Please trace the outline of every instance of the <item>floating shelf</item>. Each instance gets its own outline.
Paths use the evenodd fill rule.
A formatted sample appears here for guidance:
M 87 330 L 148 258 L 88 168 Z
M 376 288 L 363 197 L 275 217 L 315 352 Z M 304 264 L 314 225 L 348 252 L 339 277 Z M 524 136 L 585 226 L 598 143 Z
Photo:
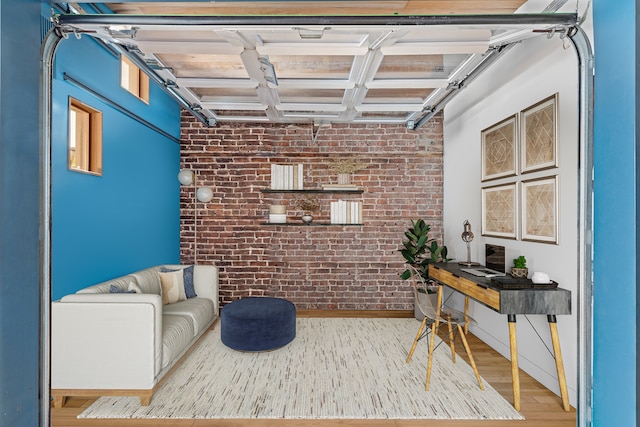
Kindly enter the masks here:
M 262 222 L 261 225 L 278 226 L 288 226 L 299 227 L 297 226 L 306 227 L 314 227 L 337 226 L 364 226 L 364 224 L 360 223 L 339 224 L 322 222 L 313 222 L 309 224 L 295 222 L 279 223 Z
M 361 189 L 354 190 L 334 189 L 329 190 L 319 189 L 314 189 L 292 190 L 282 190 L 262 189 L 261 192 L 266 193 L 293 193 L 308 194 L 331 193 L 339 193 L 346 194 L 350 193 L 355 194 L 361 194 L 365 191 Z

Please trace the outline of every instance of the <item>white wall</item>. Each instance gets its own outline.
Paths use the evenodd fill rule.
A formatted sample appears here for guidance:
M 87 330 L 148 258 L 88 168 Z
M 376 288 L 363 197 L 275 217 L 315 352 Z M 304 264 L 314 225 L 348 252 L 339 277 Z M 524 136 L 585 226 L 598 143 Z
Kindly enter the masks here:
M 511 267 L 513 258 L 523 254 L 527 257 L 530 276 L 534 271 L 546 271 L 561 287 L 572 291 L 572 316 L 558 316 L 558 326 L 571 402 L 575 407 L 577 387 L 578 217 L 578 60 L 573 47 L 556 36 L 551 39 L 541 36 L 516 46 L 446 106 L 444 114 L 444 236 L 451 256 L 459 260 L 466 260 L 466 246 L 460 237 L 465 219 L 470 221 L 475 237 L 472 243 L 472 260 L 484 263 L 484 243 L 505 245 L 507 269 Z M 559 178 L 559 245 L 487 237 L 481 236 L 481 187 L 514 181 L 513 177 L 481 183 L 481 131 L 509 116 L 555 93 L 558 93 L 559 145 L 559 168 L 518 175 L 517 181 L 556 174 Z M 520 367 L 558 395 L 559 390 L 554 359 L 545 346 L 552 349 L 550 334 L 546 316 L 528 316 L 531 323 L 521 314 L 517 320 L 517 332 Z M 471 314 L 479 323 L 470 331 L 509 359 L 509 341 L 506 315 L 498 314 L 477 303 L 472 303 Z M 544 343 L 538 337 L 534 329 L 538 331 Z

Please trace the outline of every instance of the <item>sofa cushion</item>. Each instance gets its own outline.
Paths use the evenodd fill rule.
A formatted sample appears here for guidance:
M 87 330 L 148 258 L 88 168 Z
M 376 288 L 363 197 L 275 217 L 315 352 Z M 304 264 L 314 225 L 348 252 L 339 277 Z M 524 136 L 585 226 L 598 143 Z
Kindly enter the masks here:
M 162 319 L 162 368 L 164 368 L 186 350 L 187 346 L 193 338 L 193 324 L 192 319 L 186 316 L 168 315 L 163 314 Z
M 171 272 L 160 272 L 158 273 L 160 280 L 162 292 L 162 298 L 163 304 L 170 304 L 186 300 L 186 296 L 184 286 L 183 274 L 182 271 L 173 271 Z
M 128 291 L 133 291 L 136 293 L 142 294 L 143 292 L 141 288 L 133 281 L 131 281 L 128 286 Z
M 115 285 L 111 284 L 110 286 L 109 293 L 136 293 L 136 291 L 134 290 L 122 289 Z
M 207 298 L 193 298 L 179 302 L 163 306 L 163 315 L 176 315 L 187 316 L 192 320 L 194 327 L 193 336 L 195 336 L 208 327 L 211 322 L 215 317 L 215 308 L 213 302 Z
M 186 297 L 187 299 L 197 297 L 195 290 L 194 283 L 194 265 L 180 269 L 182 268 L 174 268 L 162 267 L 160 272 L 165 272 L 182 271 L 183 275 L 184 288 Z
M 160 280 L 158 274 L 160 270 L 159 265 L 154 267 L 148 268 L 131 274 L 135 279 L 136 282 L 145 294 L 152 294 L 161 295 L 161 289 Z

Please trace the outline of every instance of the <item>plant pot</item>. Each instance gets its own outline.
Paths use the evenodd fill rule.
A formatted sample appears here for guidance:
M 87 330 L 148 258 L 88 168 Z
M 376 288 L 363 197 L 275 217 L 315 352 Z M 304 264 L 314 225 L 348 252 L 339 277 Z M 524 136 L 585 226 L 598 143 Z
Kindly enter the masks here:
M 342 185 L 346 185 L 350 184 L 350 174 L 348 173 L 339 173 L 337 177 L 338 183 L 338 184 Z
M 313 220 L 313 216 L 309 214 L 303 214 L 301 218 L 302 222 L 306 224 L 310 224 Z
M 528 276 L 528 268 L 520 268 L 512 267 L 511 270 L 511 275 L 515 278 L 521 278 L 526 279 Z

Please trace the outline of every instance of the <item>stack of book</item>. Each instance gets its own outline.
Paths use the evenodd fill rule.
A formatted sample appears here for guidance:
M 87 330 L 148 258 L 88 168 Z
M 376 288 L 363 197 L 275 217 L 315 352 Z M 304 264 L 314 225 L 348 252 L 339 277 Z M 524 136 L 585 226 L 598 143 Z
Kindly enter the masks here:
M 273 205 L 269 207 L 269 223 L 286 223 L 287 216 L 286 213 L 286 206 L 280 205 Z
M 331 202 L 330 209 L 330 220 L 331 224 L 362 224 L 362 202 L 358 201 L 349 201 L 339 200 L 337 201 Z
M 273 190 L 303 190 L 303 164 L 289 165 L 271 164 L 271 184 L 270 188 Z
M 324 184 L 323 186 L 323 190 L 330 191 L 334 191 L 338 190 L 345 191 L 354 191 L 359 190 L 357 186 L 353 184 Z

